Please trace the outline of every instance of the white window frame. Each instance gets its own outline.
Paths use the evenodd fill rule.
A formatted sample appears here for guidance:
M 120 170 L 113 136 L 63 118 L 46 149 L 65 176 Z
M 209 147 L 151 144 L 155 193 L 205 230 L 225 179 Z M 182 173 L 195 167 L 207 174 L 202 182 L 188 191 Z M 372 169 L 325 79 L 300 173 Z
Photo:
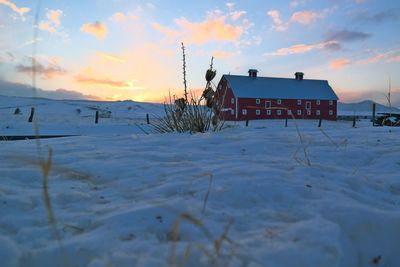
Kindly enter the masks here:
M 311 108 L 311 101 L 306 101 L 306 109 L 310 110 Z
M 231 115 L 235 115 L 235 110 L 233 108 L 231 111 Z
M 281 105 L 282 104 L 282 100 L 280 99 L 278 99 L 277 102 L 278 105 Z
M 307 115 L 311 115 L 311 110 L 309 108 L 307 111 Z
M 316 102 L 316 106 L 317 104 L 318 106 L 321 104 L 320 100 L 317 100 Z
M 334 105 L 333 104 L 333 100 L 330 100 L 329 103 L 330 106 Z
M 301 105 L 302 104 L 302 100 L 297 100 L 297 105 Z
M 260 104 L 260 99 L 256 99 L 256 104 Z
M 301 110 L 297 110 L 297 115 L 301 116 L 302 115 L 302 111 Z
M 271 107 L 271 101 L 266 101 L 265 103 L 265 107 L 266 109 L 270 109 Z
M 259 109 L 256 110 L 256 115 L 260 115 L 261 114 Z
M 329 115 L 332 116 L 333 114 L 333 110 L 329 110 Z
M 242 109 L 242 115 L 246 116 L 247 114 L 247 109 Z
M 266 112 L 268 116 L 269 115 L 270 117 L 271 113 L 271 110 L 269 108 Z
M 277 115 L 280 115 L 278 116 L 282 115 L 282 111 L 281 110 L 277 110 Z
M 235 98 L 231 98 L 231 104 L 234 104 L 235 102 Z
M 317 110 L 316 113 L 317 116 L 320 116 L 321 114 L 320 110 Z
M 291 109 L 287 110 L 287 114 L 289 115 L 292 115 L 292 111 L 290 110 Z

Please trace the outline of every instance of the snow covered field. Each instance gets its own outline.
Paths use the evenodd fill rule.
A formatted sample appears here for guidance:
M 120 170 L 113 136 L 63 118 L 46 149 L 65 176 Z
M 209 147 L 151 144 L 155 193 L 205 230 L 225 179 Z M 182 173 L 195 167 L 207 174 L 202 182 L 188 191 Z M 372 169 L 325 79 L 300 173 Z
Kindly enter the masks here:
M 56 112 L 46 112 L 47 116 L 38 113 L 40 132 L 82 134 L 75 137 L 41 140 L 41 150 L 45 158 L 48 148 L 53 149 L 52 168 L 50 172 L 48 188 L 61 242 L 57 241 L 54 230 L 48 222 L 42 187 L 42 172 L 37 162 L 37 146 L 35 141 L 0 142 L 0 252 L 1 266 L 250 266 L 400 266 L 400 128 L 372 127 L 369 121 L 358 122 L 358 128 L 351 128 L 351 122 L 323 122 L 322 130 L 316 127 L 317 121 L 298 121 L 302 142 L 292 120 L 286 129 L 283 121 L 251 122 L 247 129 L 241 122 L 218 133 L 196 134 L 145 134 L 136 127 L 134 123 L 144 123 L 145 114 L 161 112 L 160 106 L 141 105 L 134 102 L 107 103 L 99 108 L 112 110 L 112 118 L 101 120 L 99 125 L 94 125 L 90 102 L 81 102 L 78 107 L 64 101 L 51 102 L 43 106 L 55 105 L 50 109 L 65 112 L 62 120 Z M 25 134 L 33 128 L 26 121 L 28 108 L 18 117 L 9 113 L 27 99 L 16 98 L 10 102 L 0 98 L 0 135 Z M 75 113 L 76 108 L 82 109 L 79 115 Z

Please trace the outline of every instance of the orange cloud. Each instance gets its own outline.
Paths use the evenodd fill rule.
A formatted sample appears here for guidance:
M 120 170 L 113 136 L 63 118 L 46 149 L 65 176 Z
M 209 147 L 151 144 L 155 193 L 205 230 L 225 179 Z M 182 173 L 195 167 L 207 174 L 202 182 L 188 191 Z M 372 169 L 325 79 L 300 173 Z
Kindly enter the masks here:
M 131 14 L 129 14 L 127 15 L 121 12 L 117 12 L 113 14 L 110 19 L 111 20 L 118 23 L 123 22 L 129 19 L 137 20 L 138 18 L 139 17 Z
M 22 16 L 26 13 L 30 11 L 30 8 L 25 7 L 19 8 L 13 3 L 11 1 L 5 0 L 0 0 L 0 4 L 2 4 L 9 7 L 10 8 L 15 12 Z
M 103 52 L 97 52 L 97 56 L 98 55 L 106 59 L 116 62 L 126 62 L 127 60 L 127 59 L 121 56 L 119 56 Z
M 126 20 L 127 18 L 127 17 L 124 13 L 120 12 L 117 12 L 113 14 L 111 18 L 113 18 L 111 19 L 117 22 L 121 22 Z
M 47 31 L 52 33 L 56 33 L 58 29 L 61 25 L 61 17 L 63 13 L 61 10 L 49 10 L 46 15 L 46 16 L 48 20 L 46 21 L 41 21 L 38 26 L 40 30 Z
M 176 19 L 175 21 L 176 25 L 180 28 L 178 31 L 172 30 L 157 23 L 153 23 L 153 28 L 159 31 L 165 35 L 170 38 L 179 38 L 186 43 L 204 44 L 215 41 L 216 42 L 237 42 L 241 36 L 244 30 L 242 26 L 237 26 L 226 22 L 227 17 L 221 15 L 217 12 L 208 15 L 204 21 L 200 22 L 192 22 L 184 18 Z
M 137 80 L 121 81 L 114 80 L 107 78 L 99 78 L 91 77 L 83 75 L 79 74 L 81 75 L 76 76 L 76 80 L 78 83 L 82 83 L 92 85 L 97 85 L 104 86 L 117 89 L 122 89 L 139 90 L 144 89 L 144 88 L 133 85 L 137 82 Z
M 100 22 L 94 22 L 96 23 L 91 23 L 83 24 L 80 30 L 82 30 L 81 31 L 94 36 L 98 39 L 104 39 L 106 36 L 108 32 L 108 29 L 106 25 Z
M 212 55 L 213 55 L 214 58 L 219 59 L 224 59 L 233 57 L 233 56 L 238 53 L 236 53 L 231 51 L 214 51 Z
M 319 13 L 311 11 L 300 11 L 302 12 L 297 12 L 293 13 L 291 17 L 291 21 L 303 24 L 308 25 L 312 23 L 317 19 L 323 16 L 319 14 Z
M 165 35 L 169 38 L 175 38 L 179 36 L 181 34 L 177 31 L 175 31 L 168 28 L 158 23 L 154 23 L 153 22 L 152 27 Z
M 350 64 L 351 64 L 351 61 L 348 59 L 344 58 L 341 58 L 333 60 L 330 62 L 330 66 L 331 68 L 336 70 L 341 69 Z

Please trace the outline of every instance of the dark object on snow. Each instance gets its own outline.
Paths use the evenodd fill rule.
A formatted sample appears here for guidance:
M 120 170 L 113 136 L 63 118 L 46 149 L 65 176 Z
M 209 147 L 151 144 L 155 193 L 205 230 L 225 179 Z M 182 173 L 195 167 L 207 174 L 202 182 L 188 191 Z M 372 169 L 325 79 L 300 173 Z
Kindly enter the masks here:
M 97 109 L 95 117 L 95 124 L 98 124 L 99 120 L 99 112 Z
M 400 114 L 396 113 L 379 113 L 379 116 L 375 118 L 374 122 L 373 120 L 374 126 L 385 126 L 400 127 Z
M 35 109 L 36 108 L 32 107 L 31 110 L 30 116 L 28 120 L 29 123 L 32 123 L 34 115 Z
M 14 112 L 14 115 L 20 115 L 21 113 L 21 111 L 19 107 L 17 107 Z

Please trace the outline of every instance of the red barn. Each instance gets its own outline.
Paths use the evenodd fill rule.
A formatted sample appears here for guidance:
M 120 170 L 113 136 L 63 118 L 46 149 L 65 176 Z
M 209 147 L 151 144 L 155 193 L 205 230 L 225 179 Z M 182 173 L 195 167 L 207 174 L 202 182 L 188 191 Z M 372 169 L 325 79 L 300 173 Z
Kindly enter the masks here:
M 293 116 L 297 119 L 313 119 L 336 120 L 337 114 L 337 96 L 326 80 L 315 80 L 303 79 L 304 74 L 300 72 L 295 72 L 295 78 L 281 78 L 257 77 L 257 70 L 251 68 L 248 76 L 230 75 L 223 75 L 217 87 L 217 103 L 222 105 L 222 116 L 225 120 L 232 121 L 266 119 L 280 119 L 293 118 Z

